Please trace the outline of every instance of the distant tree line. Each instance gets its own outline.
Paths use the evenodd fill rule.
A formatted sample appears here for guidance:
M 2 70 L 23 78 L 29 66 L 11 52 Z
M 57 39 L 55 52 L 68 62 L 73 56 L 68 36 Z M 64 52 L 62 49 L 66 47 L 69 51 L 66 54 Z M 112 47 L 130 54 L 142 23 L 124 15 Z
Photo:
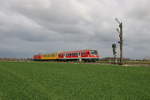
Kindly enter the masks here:
M 0 58 L 0 61 L 32 61 L 32 58 Z

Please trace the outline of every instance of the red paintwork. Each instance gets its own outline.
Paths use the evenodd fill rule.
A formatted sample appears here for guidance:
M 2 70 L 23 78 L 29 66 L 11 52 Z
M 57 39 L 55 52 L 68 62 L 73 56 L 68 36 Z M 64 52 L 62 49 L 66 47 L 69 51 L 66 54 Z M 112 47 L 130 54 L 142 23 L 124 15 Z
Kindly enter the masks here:
M 35 56 L 34 54 L 33 59 L 42 59 L 42 55 L 40 54 L 36 55 Z
M 63 59 L 70 58 L 70 59 L 77 58 L 99 58 L 99 57 L 98 53 L 97 55 L 92 55 L 90 52 L 90 50 L 80 50 L 76 51 L 68 51 L 60 52 L 58 56 L 59 59 Z M 73 55 L 73 53 L 78 53 L 78 55 Z M 80 52 L 80 57 L 79 55 Z M 71 55 L 70 56 L 70 54 L 71 54 Z M 68 56 L 65 56 L 66 55 Z

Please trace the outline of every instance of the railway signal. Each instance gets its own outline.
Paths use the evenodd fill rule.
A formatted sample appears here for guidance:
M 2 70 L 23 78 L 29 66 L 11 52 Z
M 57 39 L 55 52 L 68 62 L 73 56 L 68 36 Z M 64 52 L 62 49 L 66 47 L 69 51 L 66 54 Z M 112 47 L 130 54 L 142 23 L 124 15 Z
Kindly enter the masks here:
M 113 44 L 112 45 L 113 52 L 114 58 L 114 63 L 115 65 L 117 61 L 116 60 L 116 55 L 117 57 L 116 53 L 117 55 L 116 49 L 117 47 L 115 43 Z
M 119 28 L 116 29 L 119 34 L 120 41 L 118 42 L 120 45 L 120 63 L 122 66 L 123 62 L 123 23 L 121 22 L 116 18 L 115 19 L 118 24 L 119 24 Z

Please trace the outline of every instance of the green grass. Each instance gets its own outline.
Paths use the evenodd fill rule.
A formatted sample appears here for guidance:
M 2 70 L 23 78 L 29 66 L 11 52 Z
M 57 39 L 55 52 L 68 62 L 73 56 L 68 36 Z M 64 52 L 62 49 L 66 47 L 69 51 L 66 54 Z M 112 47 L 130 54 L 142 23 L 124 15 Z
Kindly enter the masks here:
M 127 67 L 110 65 L 88 64 L 75 64 L 53 63 L 25 62 L 0 62 L 0 100 L 150 100 L 150 67 Z

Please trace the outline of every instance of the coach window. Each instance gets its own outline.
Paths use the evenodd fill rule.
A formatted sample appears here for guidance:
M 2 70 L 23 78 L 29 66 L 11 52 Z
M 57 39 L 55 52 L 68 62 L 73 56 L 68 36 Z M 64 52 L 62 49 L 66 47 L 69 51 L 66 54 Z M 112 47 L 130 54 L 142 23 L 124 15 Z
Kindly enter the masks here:
M 84 55 L 84 52 L 82 52 L 81 55 Z
M 75 56 L 77 56 L 77 53 L 75 53 Z

